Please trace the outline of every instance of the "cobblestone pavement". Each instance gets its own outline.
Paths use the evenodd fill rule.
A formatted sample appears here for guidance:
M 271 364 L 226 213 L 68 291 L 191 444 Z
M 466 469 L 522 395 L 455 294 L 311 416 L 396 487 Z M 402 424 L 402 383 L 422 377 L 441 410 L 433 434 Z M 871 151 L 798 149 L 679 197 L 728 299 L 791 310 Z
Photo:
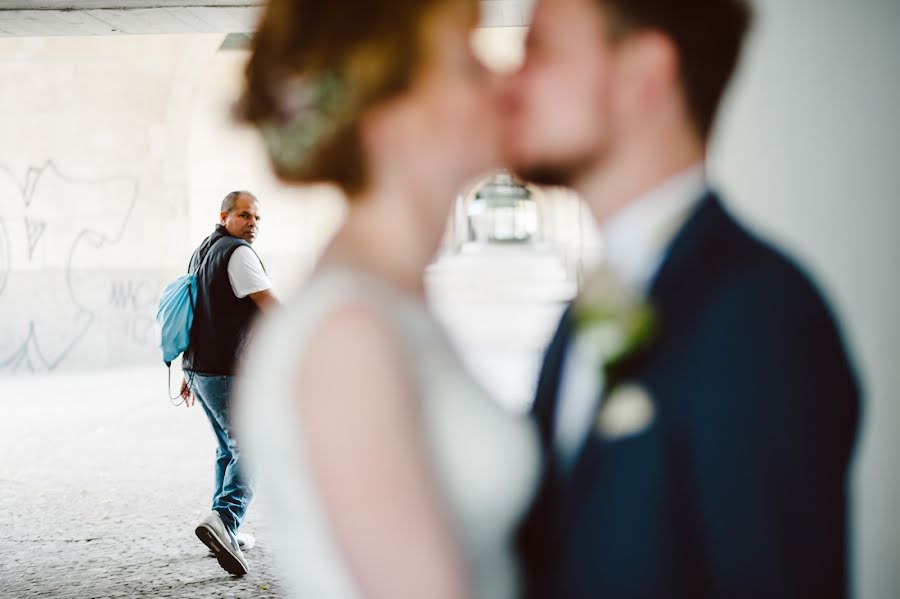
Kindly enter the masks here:
M 102 373 L 0 377 L 0 598 L 18 599 L 35 597 L 88 598 L 176 597 L 193 598 L 280 597 L 280 584 L 271 561 L 264 523 L 252 505 L 243 530 L 256 534 L 258 545 L 246 553 L 252 571 L 241 580 L 225 573 L 193 534 L 194 527 L 210 508 L 215 441 L 201 407 L 172 407 L 165 396 L 166 370 L 162 367 Z

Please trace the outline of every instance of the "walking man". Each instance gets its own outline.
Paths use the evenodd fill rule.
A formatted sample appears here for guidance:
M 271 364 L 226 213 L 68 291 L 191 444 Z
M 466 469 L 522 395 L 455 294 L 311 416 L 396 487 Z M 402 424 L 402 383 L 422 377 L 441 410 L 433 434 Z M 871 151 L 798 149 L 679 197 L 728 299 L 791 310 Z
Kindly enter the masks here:
M 248 191 L 236 191 L 228 194 L 221 203 L 220 223 L 195 251 L 190 261 L 190 270 L 198 275 L 198 294 L 189 346 L 184 354 L 183 367 L 186 374 L 180 393 L 189 408 L 197 399 L 208 417 L 218 443 L 215 468 L 215 485 L 211 513 L 197 526 L 195 533 L 216 557 L 220 565 L 232 575 L 243 576 L 249 569 L 241 547 L 248 548 L 254 543 L 251 536 L 237 534 L 253 495 L 253 485 L 241 473 L 240 457 L 230 424 L 229 414 L 235 369 L 252 322 L 257 313 L 277 304 L 271 290 L 271 283 L 259 258 L 251 247 L 257 236 L 260 217 L 258 200 Z

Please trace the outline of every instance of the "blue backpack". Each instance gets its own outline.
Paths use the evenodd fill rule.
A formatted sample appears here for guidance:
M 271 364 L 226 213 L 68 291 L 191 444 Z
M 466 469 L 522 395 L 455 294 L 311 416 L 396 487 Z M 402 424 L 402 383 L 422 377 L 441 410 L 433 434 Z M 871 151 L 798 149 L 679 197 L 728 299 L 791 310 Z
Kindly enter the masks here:
M 169 390 L 171 400 L 179 399 L 179 396 L 171 397 L 171 363 L 188 348 L 198 291 L 198 278 L 197 273 L 204 267 L 211 245 L 197 270 L 181 276 L 171 283 L 167 285 L 162 294 L 156 317 L 157 324 L 160 335 L 160 346 L 163 356 L 163 360 L 169 370 Z
M 189 273 L 178 278 L 164 289 L 156 316 L 160 331 L 160 346 L 166 366 L 170 367 L 175 358 L 186 350 L 189 344 L 190 336 L 198 290 L 198 278 L 196 273 Z

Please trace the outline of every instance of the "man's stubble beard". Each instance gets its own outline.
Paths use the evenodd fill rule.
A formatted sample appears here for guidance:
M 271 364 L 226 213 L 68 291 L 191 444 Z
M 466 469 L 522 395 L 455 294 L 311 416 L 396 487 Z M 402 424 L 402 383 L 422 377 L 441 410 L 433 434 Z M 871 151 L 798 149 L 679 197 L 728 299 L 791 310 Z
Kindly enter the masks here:
M 569 177 L 566 171 L 562 169 L 546 165 L 536 165 L 531 167 L 521 168 L 513 168 L 512 170 L 516 177 L 527 182 L 538 185 L 552 187 L 564 187 L 568 186 Z
M 552 187 L 575 187 L 578 181 L 588 172 L 596 168 L 598 161 L 598 156 L 585 155 L 580 157 L 555 162 L 549 161 L 537 162 L 527 165 L 512 166 L 511 170 L 519 179 L 538 185 Z

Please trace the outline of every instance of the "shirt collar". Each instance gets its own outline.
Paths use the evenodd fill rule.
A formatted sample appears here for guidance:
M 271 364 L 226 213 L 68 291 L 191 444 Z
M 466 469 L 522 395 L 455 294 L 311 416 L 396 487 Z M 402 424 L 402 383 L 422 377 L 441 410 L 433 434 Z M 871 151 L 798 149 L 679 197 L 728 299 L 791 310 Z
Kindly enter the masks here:
M 695 206 L 704 197 L 707 187 L 704 163 L 698 163 L 631 201 L 601 226 L 604 254 L 604 262 L 626 285 L 642 293 L 646 291 L 665 256 L 666 249 Z

